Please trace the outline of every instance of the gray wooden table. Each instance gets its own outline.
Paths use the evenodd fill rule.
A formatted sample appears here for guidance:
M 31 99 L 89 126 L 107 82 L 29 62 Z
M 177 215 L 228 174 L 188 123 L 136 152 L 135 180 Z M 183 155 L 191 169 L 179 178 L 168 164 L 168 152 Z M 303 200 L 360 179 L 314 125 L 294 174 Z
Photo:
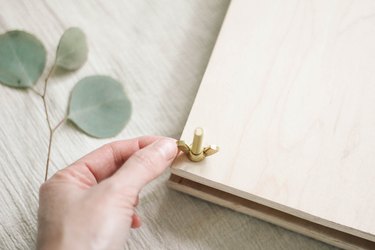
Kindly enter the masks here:
M 84 30 L 88 37 L 90 49 L 88 63 L 76 73 L 53 77 L 49 84 L 48 102 L 52 123 L 56 124 L 64 115 L 70 91 L 76 82 L 83 77 L 92 74 L 107 74 L 121 81 L 133 103 L 134 113 L 128 126 L 115 138 L 104 140 L 93 139 L 79 132 L 70 124 L 65 124 L 57 131 L 52 149 L 50 174 L 72 162 L 90 151 L 111 140 L 129 138 L 146 134 L 156 134 L 178 138 L 184 126 L 228 5 L 229 0 L 149 1 L 142 0 L 124 1 L 118 0 L 108 1 L 40 0 L 34 1 L 0 0 L 0 33 L 13 29 L 22 29 L 37 35 L 44 43 L 48 51 L 48 66 L 52 63 L 59 38 L 65 29 L 71 26 L 77 26 Z M 258 220 L 168 189 L 165 184 L 169 173 L 165 173 L 162 177 L 150 184 L 141 194 L 141 200 L 138 212 L 143 218 L 143 227 L 132 231 L 126 249 L 321 249 L 329 246 Z M 48 140 L 48 131 L 40 98 L 31 92 L 12 89 L 0 85 L 0 249 L 29 249 L 35 247 L 36 225 L 36 215 L 38 204 L 38 189 L 43 180 Z M 36 86 L 40 91 L 41 82 Z

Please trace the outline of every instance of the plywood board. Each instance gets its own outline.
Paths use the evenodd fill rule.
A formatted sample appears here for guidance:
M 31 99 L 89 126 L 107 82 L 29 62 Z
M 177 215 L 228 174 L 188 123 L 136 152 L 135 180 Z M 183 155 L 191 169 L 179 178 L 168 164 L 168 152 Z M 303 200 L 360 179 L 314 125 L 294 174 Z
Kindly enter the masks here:
M 308 221 L 290 214 L 260 204 L 204 185 L 178 176 L 172 174 L 168 182 L 169 187 L 177 190 L 217 204 L 223 206 L 227 207 L 239 212 L 247 214 L 297 232 L 341 248 L 348 249 L 375 249 L 375 242 L 368 240 L 324 226 L 311 221 Z
M 210 61 L 182 136 L 186 140 L 191 140 L 195 127 L 201 126 L 206 130 L 205 143 L 221 146 L 221 152 L 198 163 L 191 162 L 184 157 L 178 158 L 172 169 L 173 174 L 204 185 L 324 226 L 370 241 L 375 242 L 375 1 L 277 1 L 233 0 L 229 9 Z

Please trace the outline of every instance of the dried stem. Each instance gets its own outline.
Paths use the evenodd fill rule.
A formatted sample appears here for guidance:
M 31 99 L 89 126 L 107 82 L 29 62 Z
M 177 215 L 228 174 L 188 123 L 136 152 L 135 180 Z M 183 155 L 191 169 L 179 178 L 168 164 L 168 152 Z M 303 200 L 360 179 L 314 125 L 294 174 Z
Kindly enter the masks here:
M 42 97 L 42 93 L 41 95 L 37 90 L 32 87 L 28 88 L 33 92 L 40 97 Z
M 44 181 L 46 181 L 48 177 L 49 164 L 50 160 L 51 149 L 52 145 L 52 141 L 55 130 L 57 127 L 54 130 L 52 127 L 48 111 L 46 98 L 48 82 L 49 79 L 53 73 L 55 69 L 55 63 L 51 68 L 44 82 L 43 94 L 41 96 L 43 103 L 46 119 L 48 125 L 49 133 L 49 138 L 47 156 L 45 168 L 45 174 Z
M 64 123 L 67 118 L 66 116 L 57 123 L 54 127 L 52 126 L 48 110 L 46 95 L 47 97 L 47 90 L 48 82 L 50 78 L 53 74 L 55 69 L 56 69 L 56 64 L 54 64 L 51 68 L 46 77 L 44 81 L 44 86 L 42 94 L 38 91 L 33 88 L 30 88 L 30 90 L 42 99 L 44 110 L 49 132 L 49 137 L 48 146 L 47 157 L 45 167 L 45 172 L 44 181 L 46 181 L 48 177 L 49 166 L 51 151 L 53 139 L 54 134 L 59 127 Z
M 66 118 L 65 116 L 64 118 L 59 121 L 61 122 L 58 122 L 58 123 L 52 130 L 53 133 L 65 122 Z
M 33 92 L 41 98 L 43 102 L 43 105 L 46 119 L 49 131 L 49 138 L 47 156 L 45 167 L 45 174 L 44 181 L 46 181 L 48 177 L 49 164 L 50 160 L 51 150 L 52 146 L 53 136 L 55 132 L 62 124 L 66 119 L 66 117 L 64 117 L 60 122 L 59 121 L 55 127 L 52 127 L 48 110 L 47 102 L 46 98 L 47 94 L 47 90 L 48 82 L 54 71 L 56 67 L 55 63 L 51 68 L 46 78 L 45 77 L 43 92 L 41 95 L 37 90 L 33 89 L 35 88 L 30 88 L 32 92 Z

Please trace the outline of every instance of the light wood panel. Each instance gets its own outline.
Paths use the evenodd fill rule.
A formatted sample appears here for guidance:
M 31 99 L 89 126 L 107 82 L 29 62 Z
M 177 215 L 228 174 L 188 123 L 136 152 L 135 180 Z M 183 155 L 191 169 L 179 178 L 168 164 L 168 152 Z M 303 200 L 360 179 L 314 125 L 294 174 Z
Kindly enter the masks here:
M 320 240 L 338 247 L 348 249 L 375 249 L 375 242 L 368 240 L 346 233 L 327 227 L 323 226 L 312 221 L 305 220 L 296 216 L 260 204 L 234 195 L 184 178 L 172 174 L 168 182 L 169 187 L 185 193 L 193 195 L 197 197 L 234 210 L 278 225 L 283 227 L 309 236 L 315 239 Z
M 176 175 L 293 215 L 371 241 L 375 241 L 375 45 L 375 1 L 356 1 L 277 1 L 233 0 L 229 10 L 182 136 L 183 140 L 190 140 L 195 127 L 202 126 L 206 131 L 205 143 L 221 146 L 221 152 L 199 163 L 192 163 L 182 157 L 175 163 L 172 171 Z

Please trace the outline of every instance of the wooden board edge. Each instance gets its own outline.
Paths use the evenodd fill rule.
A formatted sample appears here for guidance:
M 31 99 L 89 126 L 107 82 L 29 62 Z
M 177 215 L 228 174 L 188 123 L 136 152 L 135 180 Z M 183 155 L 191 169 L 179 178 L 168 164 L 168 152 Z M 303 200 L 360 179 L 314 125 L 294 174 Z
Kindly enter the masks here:
M 171 188 L 196 197 L 231 209 L 260 219 L 285 228 L 290 230 L 335 246 L 346 249 L 375 249 L 375 242 L 365 239 L 318 224 L 266 206 L 260 204 L 210 187 L 173 174 L 172 173 L 167 183 L 167 185 Z

